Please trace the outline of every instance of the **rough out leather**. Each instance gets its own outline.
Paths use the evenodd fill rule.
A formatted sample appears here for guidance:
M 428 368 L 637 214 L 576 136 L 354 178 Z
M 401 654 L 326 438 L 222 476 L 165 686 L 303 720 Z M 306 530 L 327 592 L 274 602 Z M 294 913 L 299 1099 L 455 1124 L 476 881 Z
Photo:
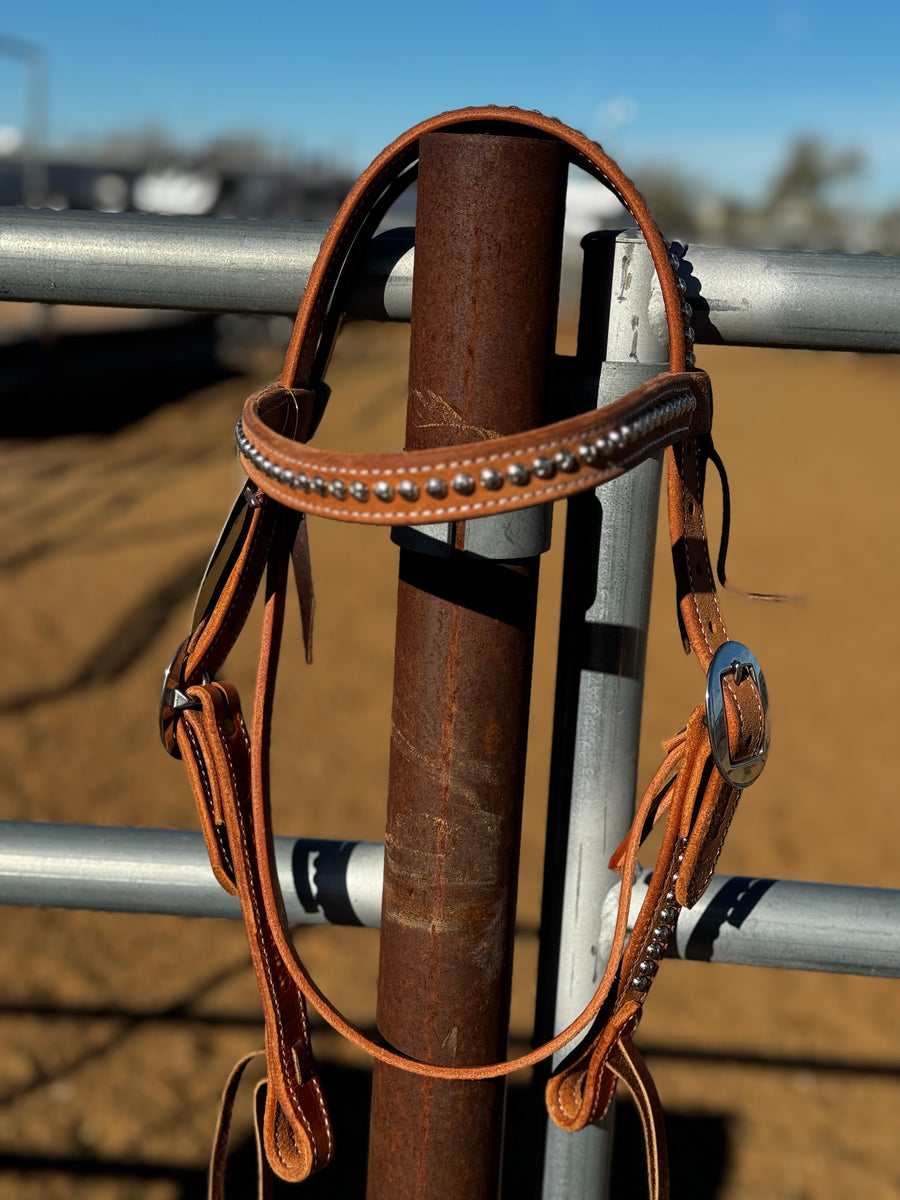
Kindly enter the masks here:
M 679 908 L 694 904 L 707 886 L 740 794 L 714 767 L 702 704 L 695 709 L 682 732 L 666 743 L 664 760 L 638 806 L 632 828 L 610 862 L 623 876 L 611 953 L 594 996 L 582 1014 L 561 1034 L 518 1059 L 465 1068 L 434 1065 L 410 1059 L 352 1028 L 310 979 L 293 948 L 275 873 L 268 782 L 268 751 L 276 667 L 292 551 L 306 615 L 311 620 L 304 522 L 309 514 L 373 524 L 407 524 L 472 517 L 545 502 L 596 487 L 667 445 L 669 518 L 680 615 L 686 640 L 704 671 L 727 635 L 715 590 L 702 507 L 711 407 L 709 378 L 687 366 L 680 290 L 669 252 L 636 189 L 598 146 L 552 119 L 514 109 L 480 108 L 442 114 L 406 133 L 379 156 L 353 188 L 326 236 L 303 297 L 281 380 L 248 399 L 236 434 L 253 510 L 211 602 L 170 667 L 162 722 L 165 744 L 184 759 L 217 879 L 240 898 L 265 1016 L 267 1083 L 259 1096 L 265 1157 L 277 1176 L 296 1181 L 328 1164 L 334 1150 L 333 1132 L 310 1046 L 306 1004 L 311 1004 L 330 1025 L 377 1059 L 424 1076 L 456 1080 L 495 1077 L 545 1060 L 591 1026 L 589 1035 L 546 1086 L 547 1110 L 560 1127 L 574 1131 L 603 1118 L 619 1078 L 633 1091 L 646 1133 L 651 1196 L 668 1196 L 664 1127 L 654 1084 L 632 1040 L 656 969 L 674 930 Z M 307 444 L 328 398 L 323 376 L 340 322 L 343 297 L 366 242 L 399 189 L 412 181 L 421 134 L 457 127 L 492 128 L 525 126 L 562 141 L 574 162 L 605 183 L 628 207 L 644 234 L 660 280 L 670 340 L 670 369 L 609 407 L 510 437 L 434 451 L 375 456 L 321 451 Z M 233 685 L 212 679 L 244 624 L 263 575 L 266 593 L 259 669 L 249 732 Z M 755 678 L 726 678 L 724 696 L 730 750 L 734 760 L 756 753 L 763 742 L 765 719 Z M 639 846 L 654 821 L 665 819 L 665 830 L 649 889 L 630 938 L 626 921 Z M 228 1114 L 243 1062 L 230 1082 L 211 1175 L 211 1195 L 221 1190 Z

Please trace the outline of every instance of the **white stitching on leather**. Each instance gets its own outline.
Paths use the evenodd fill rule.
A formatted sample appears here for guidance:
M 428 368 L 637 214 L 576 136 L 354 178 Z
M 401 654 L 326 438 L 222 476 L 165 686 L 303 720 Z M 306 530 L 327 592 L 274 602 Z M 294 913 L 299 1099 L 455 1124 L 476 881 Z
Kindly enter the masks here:
M 286 1067 L 290 1058 L 285 1038 L 284 1024 L 268 954 L 261 932 L 262 925 L 253 882 L 253 862 L 248 845 L 245 826 L 237 805 L 235 805 L 239 831 L 244 852 L 244 862 L 252 885 L 247 889 L 253 911 L 256 931 L 256 940 L 270 988 L 270 993 L 277 1015 L 276 1028 L 279 1047 L 283 1061 Z M 314 1170 L 317 1168 L 318 1158 L 315 1141 L 309 1121 L 303 1109 L 298 1093 L 293 1071 L 286 1070 L 282 1073 L 286 1078 L 287 1086 L 296 1111 L 308 1136 Z M 301 1005 L 301 1013 L 305 1033 L 306 1022 Z

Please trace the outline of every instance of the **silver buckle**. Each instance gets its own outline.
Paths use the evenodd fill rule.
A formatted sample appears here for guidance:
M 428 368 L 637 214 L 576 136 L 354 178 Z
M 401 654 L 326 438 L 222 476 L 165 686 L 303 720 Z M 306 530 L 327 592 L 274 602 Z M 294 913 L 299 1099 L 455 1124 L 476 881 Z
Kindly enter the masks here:
M 770 745 L 770 720 L 767 691 L 764 677 L 757 659 L 744 644 L 728 640 L 714 654 L 708 669 L 705 700 L 707 725 L 713 759 L 718 770 L 731 786 L 742 789 L 748 786 L 760 775 L 767 759 Z M 757 688 L 764 716 L 763 740 L 759 751 L 747 758 L 732 760 L 728 739 L 724 695 L 724 678 L 732 674 L 736 683 L 740 683 L 749 675 Z

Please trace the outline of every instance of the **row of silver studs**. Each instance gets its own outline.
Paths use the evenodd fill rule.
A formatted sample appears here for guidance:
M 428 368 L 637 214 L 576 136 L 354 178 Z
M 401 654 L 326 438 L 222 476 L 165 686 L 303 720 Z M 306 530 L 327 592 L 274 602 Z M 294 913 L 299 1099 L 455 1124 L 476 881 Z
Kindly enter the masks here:
M 653 928 L 650 940 L 645 947 L 643 960 L 638 964 L 637 973 L 631 980 L 631 985 L 640 992 L 647 992 L 658 969 L 659 963 L 666 953 L 677 922 L 680 909 L 674 890 L 668 890 L 664 898 L 664 905 L 657 914 L 657 925 Z M 683 861 L 687 838 L 681 838 L 679 844 L 679 853 L 676 859 L 676 867 Z M 677 869 L 672 876 L 671 883 L 674 885 L 678 878 Z
M 685 356 L 685 363 L 687 368 L 693 368 L 696 362 L 693 350 L 695 334 L 691 324 L 693 310 L 691 305 L 687 302 L 686 297 L 687 286 L 680 273 L 681 263 L 684 252 L 684 248 L 677 243 L 665 242 L 669 260 L 675 279 L 675 284 L 681 298 L 681 315 L 684 328 Z
M 559 450 L 553 457 L 537 456 L 529 463 L 512 463 L 503 472 L 492 467 L 483 468 L 478 478 L 461 470 L 448 480 L 434 474 L 424 482 L 424 492 L 433 499 L 445 499 L 451 491 L 460 496 L 470 496 L 480 487 L 491 492 L 499 491 L 508 484 L 515 488 L 527 486 L 533 476 L 543 480 L 554 478 L 558 473 L 573 474 L 584 468 L 594 468 L 615 452 L 651 433 L 661 426 L 688 415 L 696 409 L 697 401 L 693 394 L 685 393 L 655 406 L 632 421 L 592 441 L 585 441 L 574 448 Z M 273 480 L 303 492 L 344 501 L 349 497 L 360 503 L 367 503 L 371 496 L 384 503 L 391 503 L 396 495 L 411 504 L 420 498 L 420 485 L 412 479 L 402 479 L 394 485 L 386 480 L 378 480 L 369 485 L 358 480 L 349 483 L 339 478 L 327 480 L 321 476 L 293 470 L 272 461 L 250 442 L 239 419 L 236 429 L 236 441 L 239 452 L 261 472 Z

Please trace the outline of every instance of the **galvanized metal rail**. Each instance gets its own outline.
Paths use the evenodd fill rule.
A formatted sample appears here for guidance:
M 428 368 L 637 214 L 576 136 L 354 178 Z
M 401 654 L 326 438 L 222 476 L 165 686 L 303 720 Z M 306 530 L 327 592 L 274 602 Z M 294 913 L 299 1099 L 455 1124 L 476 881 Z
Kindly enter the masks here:
M 0 905 L 240 919 L 239 900 L 225 893 L 212 874 L 202 834 L 194 831 L 9 821 L 0 821 Z M 697 906 L 681 915 L 671 956 L 714 962 L 900 978 L 900 892 L 884 889 L 718 875 Z M 380 926 L 384 847 L 382 843 L 275 837 L 278 877 L 289 921 L 297 926 L 330 924 Z M 633 893 L 631 914 L 634 919 L 646 889 L 648 873 L 640 874 Z M 603 900 L 607 912 L 618 904 L 618 885 Z
M 320 223 L 247 220 L 0 208 L 0 300 L 290 315 L 295 312 L 326 226 Z M 685 259 L 688 297 L 694 309 L 694 327 L 699 343 L 900 352 L 900 257 L 690 246 Z M 412 292 L 413 230 L 389 230 L 375 238 L 365 274 L 352 297 L 349 314 L 352 318 L 409 320 Z M 662 301 L 658 289 L 650 299 L 650 322 L 663 323 Z

